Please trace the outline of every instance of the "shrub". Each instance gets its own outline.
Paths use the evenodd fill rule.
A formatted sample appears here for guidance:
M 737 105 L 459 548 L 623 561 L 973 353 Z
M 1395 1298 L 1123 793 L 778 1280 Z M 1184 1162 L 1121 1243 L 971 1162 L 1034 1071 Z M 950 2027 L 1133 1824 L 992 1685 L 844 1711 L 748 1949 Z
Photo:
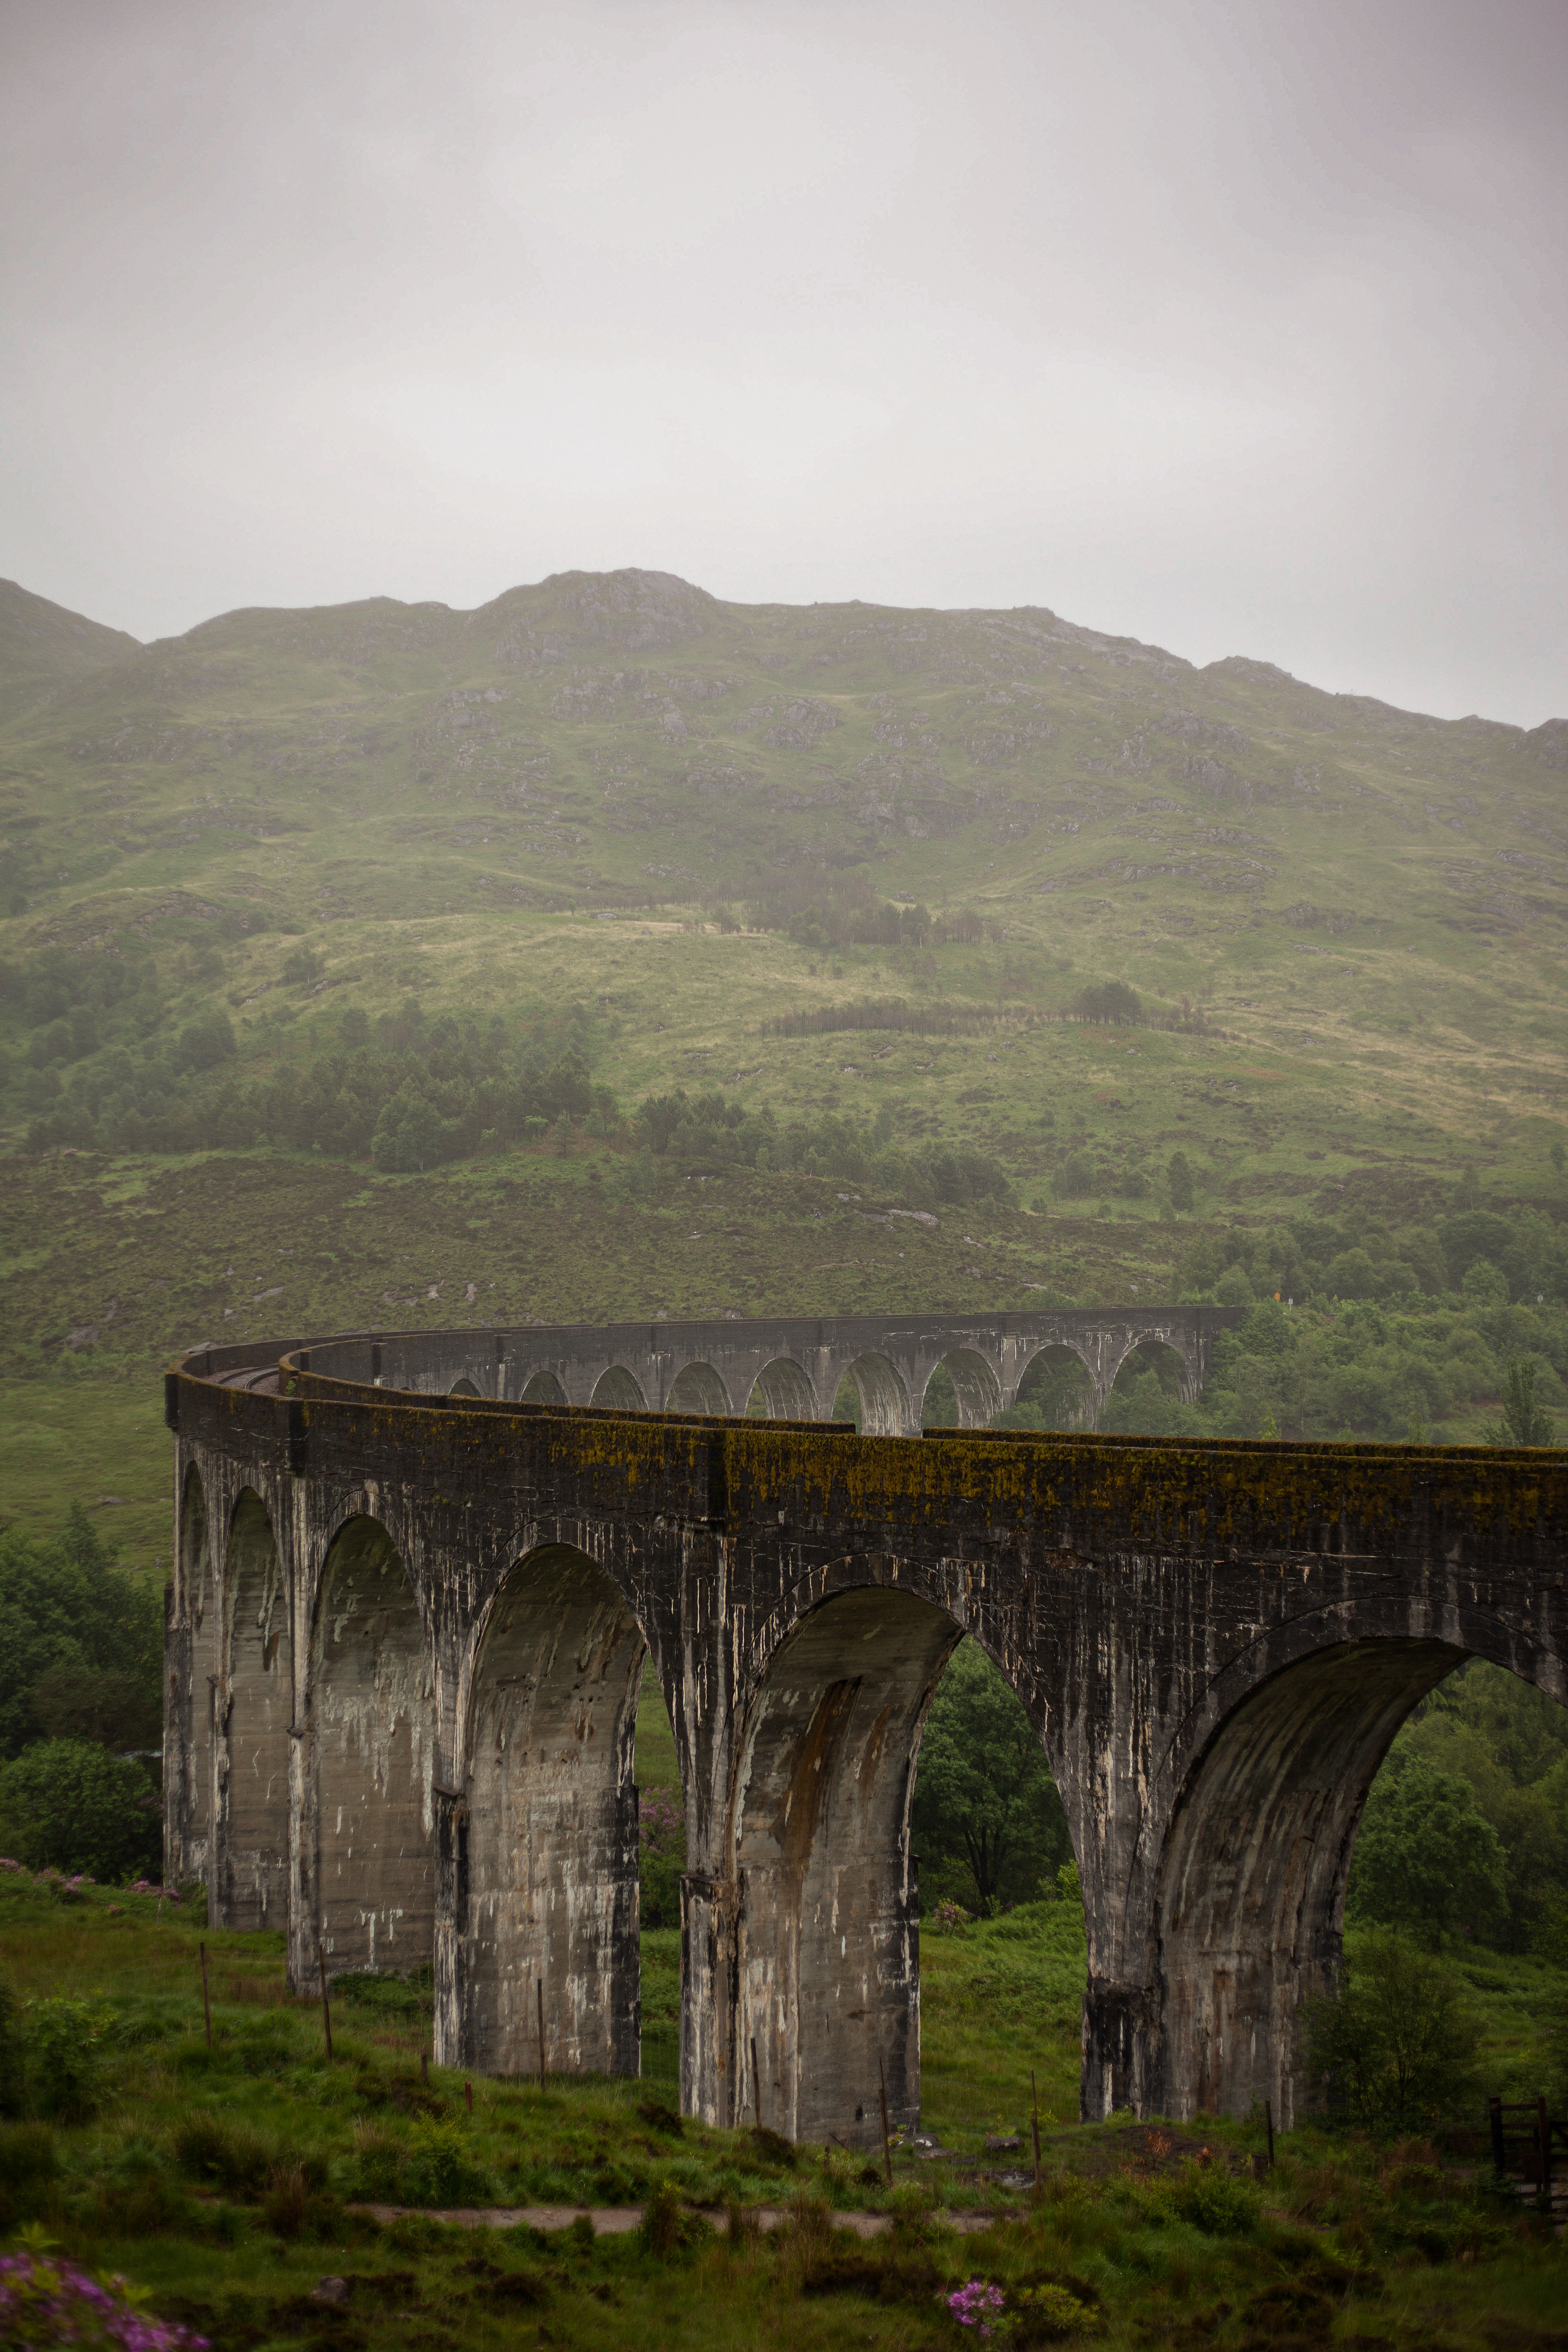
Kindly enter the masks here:
M 1346 1967 L 1339 1992 L 1304 2005 L 1303 2017 L 1310 2067 L 1328 2078 L 1331 2109 L 1361 2123 L 1392 2128 L 1431 2123 L 1459 2109 L 1473 2095 L 1481 2027 L 1467 2007 L 1453 1972 L 1394 1933 L 1369 1935 Z
M 1037 2284 L 1009 2288 L 1006 2315 L 1011 2325 L 1011 2340 L 1023 2348 L 1061 2342 L 1096 2330 L 1100 2324 L 1100 2315 L 1086 2300 L 1057 2282 L 1044 2282 Z
M 978 2278 L 973 2278 L 945 2298 L 950 2314 L 961 2327 L 975 2330 L 980 2336 L 988 2337 L 994 2334 L 1000 2323 L 1005 2299 L 1001 2288 L 990 2282 Z
M 402 2165 L 407 2150 L 406 2136 L 401 2129 L 362 2119 L 355 2124 L 353 2131 L 361 2193 L 369 2200 L 391 2201 L 397 2197 Z
M 489 2193 L 489 2175 L 474 2163 L 459 2126 L 454 2122 L 437 2122 L 421 2118 L 411 2134 L 403 2170 L 403 2187 L 405 2202 L 425 2207 L 453 2206 L 476 2202 Z
M 159 1865 L 162 1843 L 161 1806 L 151 1780 L 142 1766 L 84 1740 L 57 1739 L 39 1742 L 0 1770 L 0 1844 L 35 1870 L 48 1866 L 116 1883 Z
M 697 2216 L 686 2214 L 672 2186 L 667 2181 L 659 2183 L 647 2202 L 637 2235 L 642 2252 L 662 2261 L 689 2246 L 699 2236 L 705 2240 L 710 2233 L 708 2223 Z
M 24 2022 L 32 2104 L 44 2113 L 68 2122 L 84 2119 L 96 2109 L 102 2055 L 109 2033 L 116 2021 L 114 2011 L 71 1999 L 55 1998 L 27 2004 Z
M 207 2110 L 195 2110 L 183 2120 L 174 2134 L 173 2147 L 177 2163 L 193 2178 L 217 2185 L 234 2194 L 255 2190 L 274 2167 L 274 2154 L 269 2145 L 244 2125 L 233 2123 Z
M 30 2248 L 0 2259 L 0 2341 L 35 2352 L 67 2345 L 84 2352 L 117 2347 L 127 2352 L 205 2352 L 205 2340 L 178 2326 L 153 2320 L 139 2306 L 139 2298 L 125 2280 L 115 2275 L 101 2283 L 61 2259 Z
M 281 2238 L 287 2240 L 298 2237 L 303 2226 L 307 2209 L 307 2182 L 304 2168 L 297 2162 L 278 2164 L 271 2170 L 262 2205 L 268 2226 Z
M 663 1790 L 652 1789 L 643 1793 L 639 1807 L 640 1918 L 644 1927 L 679 1927 L 680 1919 L 680 1880 L 687 1864 L 685 1818 L 678 1800 Z
M 1175 2176 L 1170 2200 L 1179 2215 L 1207 2234 L 1218 2236 L 1245 2235 L 1256 2226 L 1262 2210 L 1258 2192 L 1219 2163 L 1193 2164 Z

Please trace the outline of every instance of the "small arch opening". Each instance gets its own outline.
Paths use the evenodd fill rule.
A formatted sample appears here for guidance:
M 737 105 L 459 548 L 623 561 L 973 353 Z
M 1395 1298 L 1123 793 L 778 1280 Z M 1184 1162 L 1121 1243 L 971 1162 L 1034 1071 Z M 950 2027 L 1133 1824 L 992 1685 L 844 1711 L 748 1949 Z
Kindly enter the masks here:
M 606 1369 L 595 1384 L 591 1399 L 592 1405 L 620 1411 L 640 1412 L 647 1411 L 647 1401 L 642 1390 L 633 1375 L 623 1366 L 616 1364 Z
M 566 1406 L 568 1402 L 564 1390 L 556 1376 L 547 1370 L 540 1369 L 531 1374 L 521 1392 L 521 1402 L 562 1408 Z
M 315 1818 L 314 1930 L 302 1919 L 309 1965 L 318 1934 L 332 1973 L 359 1969 L 405 1972 L 431 1962 L 434 1933 L 434 1861 L 431 1782 L 435 1728 L 433 1682 L 424 1623 L 404 1562 L 384 1528 L 367 1517 L 351 1518 L 332 1540 L 323 1569 L 311 1643 L 310 1726 Z
M 448 1392 L 451 1397 L 480 1398 L 483 1392 L 468 1376 L 460 1376 L 453 1384 Z
M 728 1417 L 732 1410 L 722 1379 L 710 1364 L 700 1361 L 686 1365 L 672 1383 L 666 1402 L 666 1410 L 672 1412 Z
M 1110 1432 L 1154 1435 L 1186 1434 L 1193 1430 L 1193 1415 L 1186 1399 L 1190 1381 L 1186 1364 L 1178 1349 L 1161 1340 L 1146 1340 L 1131 1349 L 1120 1365 L 1100 1416 L 1100 1426 Z
M 935 1691 L 921 1736 L 911 1822 L 921 1857 L 921 1909 L 927 1916 L 940 1902 L 954 1903 L 973 1916 L 987 1916 L 1058 1892 L 1058 1873 L 1075 1860 L 1070 1832 L 1045 1748 L 1019 1697 L 990 1658 L 973 1639 L 963 1638 L 953 1650 Z
M 1026 1429 L 1076 1431 L 1092 1427 L 1094 1412 L 1093 1382 L 1087 1364 L 1075 1349 L 1054 1343 L 1040 1349 L 1027 1365 L 1013 1405 L 994 1418 L 996 1426 Z
M 976 1350 L 953 1349 L 934 1368 L 926 1384 L 921 1409 L 921 1428 L 954 1427 L 983 1428 L 989 1425 L 1003 1405 L 1001 1384 L 992 1366 Z
M 1007 1928 L 1027 1937 L 1035 1984 L 1078 2002 L 1087 1965 L 1084 1910 L 1072 1836 L 1047 1750 L 1017 1692 L 977 1643 L 967 1637 L 955 1648 L 937 1685 L 921 1735 L 910 1830 L 919 1865 L 923 1973 L 930 1930 L 945 1966 L 924 1977 L 921 1994 L 922 2026 L 929 2030 L 921 2055 L 922 2129 L 947 2144 L 957 2133 L 995 2130 L 998 2068 L 1013 2074 L 1020 2057 L 1009 2016 L 973 2009 L 966 1977 L 952 1969 L 959 1954 L 945 1938 L 975 1920 L 1012 1915 Z M 1057 2124 L 1078 2120 L 1079 2095 L 1079 2068 L 1069 2077 L 1047 2065 L 1037 2083 L 1042 2116 Z M 974 1964 L 984 1969 L 990 1955 L 972 1933 L 965 1940 Z
M 914 1433 L 917 1426 L 902 1378 L 888 1359 L 871 1352 L 858 1357 L 846 1370 L 837 1385 L 831 1419 L 853 1422 L 859 1433 L 866 1435 L 903 1435 Z
M 815 1389 L 804 1368 L 793 1360 L 781 1357 L 764 1367 L 752 1385 L 746 1410 L 748 1418 L 801 1421 L 809 1421 L 818 1417 Z

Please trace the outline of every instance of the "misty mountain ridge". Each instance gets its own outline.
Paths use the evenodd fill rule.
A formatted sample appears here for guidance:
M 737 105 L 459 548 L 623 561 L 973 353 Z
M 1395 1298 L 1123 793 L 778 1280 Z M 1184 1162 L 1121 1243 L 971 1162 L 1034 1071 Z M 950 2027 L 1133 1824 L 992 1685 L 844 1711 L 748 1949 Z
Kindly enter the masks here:
M 537 908 L 750 899 L 858 866 L 883 894 L 995 904 L 1093 891 L 1266 904 L 1285 885 L 1283 918 L 1300 927 L 1349 915 L 1374 885 L 1385 912 L 1415 891 L 1426 910 L 1491 934 L 1563 918 L 1559 778 L 1568 761 L 1568 721 L 1526 730 L 1477 718 L 1446 721 L 1307 686 L 1271 665 L 1234 656 L 1199 669 L 1163 649 L 1066 623 L 1047 609 L 933 611 L 865 604 L 735 605 L 665 572 L 559 573 L 468 612 L 385 598 L 312 609 L 242 608 L 144 646 L 8 584 L 0 602 L 9 905 L 48 914 L 51 937 L 149 916 L 132 901 L 175 887 L 202 898 L 327 921 L 360 907 L 404 916 L 487 905 Z M 1344 825 L 1353 822 L 1359 856 L 1342 871 Z M 283 845 L 259 866 L 250 845 Z

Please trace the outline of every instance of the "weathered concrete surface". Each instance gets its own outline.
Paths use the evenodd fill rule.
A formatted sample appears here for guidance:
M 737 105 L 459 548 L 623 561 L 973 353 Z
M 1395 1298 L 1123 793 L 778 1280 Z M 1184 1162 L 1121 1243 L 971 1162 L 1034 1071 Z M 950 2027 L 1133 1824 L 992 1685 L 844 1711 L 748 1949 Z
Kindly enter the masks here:
M 169 1376 L 181 1525 L 168 1629 L 169 1865 L 205 1876 L 216 1918 L 252 1916 L 285 1879 L 292 1970 L 309 1983 L 321 1941 L 335 1967 L 436 1962 L 437 2054 L 446 2062 L 524 2072 L 537 2063 L 540 1990 L 551 2066 L 632 2067 L 637 2042 L 634 1707 L 644 1643 L 661 1678 L 683 1773 L 690 1867 L 683 1890 L 682 2099 L 691 2112 L 810 2135 L 872 2142 L 880 2075 L 897 2122 L 919 2116 L 918 1909 L 906 1823 L 921 1722 L 952 1643 L 971 1633 L 1019 1691 L 1059 1783 L 1082 1873 L 1089 1942 L 1082 2087 L 1084 2113 L 1243 2111 L 1262 2095 L 1288 2120 L 1300 2096 L 1295 2010 L 1337 1967 L 1344 1872 L 1366 1788 L 1404 1713 L 1462 1656 L 1484 1655 L 1564 1698 L 1568 1455 L 1447 1449 L 1184 1443 L 988 1433 L 860 1438 L 841 1428 L 542 1407 L 495 1394 L 522 1334 L 478 1332 L 201 1352 Z M 268 1674 L 292 1677 L 287 1805 L 274 1829 L 234 1790 L 277 1787 Z M 270 1598 L 263 1524 L 276 1550 L 279 1597 Z

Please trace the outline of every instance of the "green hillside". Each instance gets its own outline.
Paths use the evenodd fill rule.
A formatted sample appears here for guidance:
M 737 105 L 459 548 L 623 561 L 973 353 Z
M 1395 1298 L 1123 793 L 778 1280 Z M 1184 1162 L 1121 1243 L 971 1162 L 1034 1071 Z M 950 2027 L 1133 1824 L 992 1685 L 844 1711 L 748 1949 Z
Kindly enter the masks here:
M 468 613 L 384 601 L 307 612 L 240 611 L 145 648 L 8 586 L 1 596 L 0 1122 L 9 1304 L 3 1369 L 27 1379 L 145 1374 L 178 1341 L 296 1323 L 943 1304 L 1210 1291 L 1227 1265 L 1252 1292 L 1379 1299 L 1436 1314 L 1478 1254 L 1502 1271 L 1504 1299 L 1552 1323 L 1478 1340 L 1474 1375 L 1426 1413 L 1477 1434 L 1514 1351 L 1568 1370 L 1563 1319 L 1568 727 L 1439 721 L 1323 692 L 1239 656 L 1203 668 L 1032 609 L 997 613 L 730 605 L 666 574 L 561 575 Z M 1509 1230 L 1448 1248 L 1455 1217 L 1492 1215 Z M 878 1223 L 890 1205 L 920 1206 L 934 1225 Z
M 120 662 L 141 649 L 126 633 L 107 628 L 34 594 L 10 581 L 0 579 L 0 720 L 7 721 L 95 670 Z

